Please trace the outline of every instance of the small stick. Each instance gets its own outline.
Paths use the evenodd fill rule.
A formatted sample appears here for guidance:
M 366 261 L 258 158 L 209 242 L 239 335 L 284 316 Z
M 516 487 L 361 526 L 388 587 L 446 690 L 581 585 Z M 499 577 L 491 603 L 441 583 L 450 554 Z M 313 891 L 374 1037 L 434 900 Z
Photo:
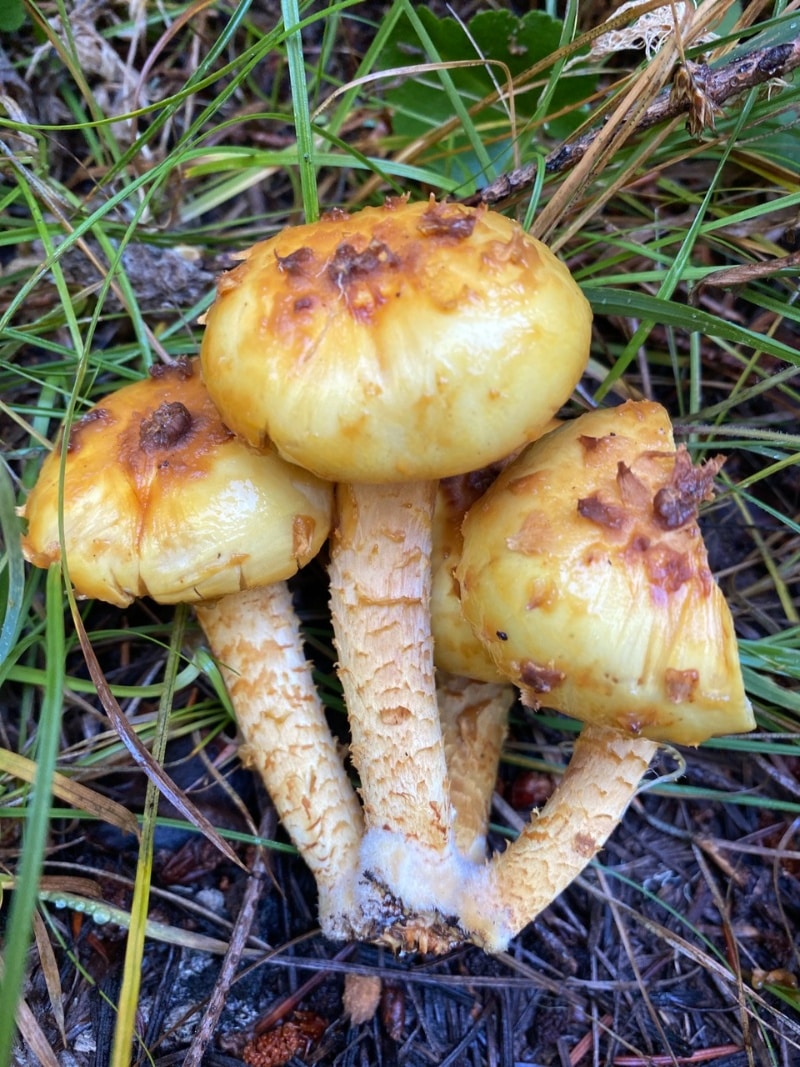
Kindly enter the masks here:
M 730 98 L 774 78 L 783 77 L 800 66 L 800 36 L 793 41 L 755 50 L 717 68 L 704 64 L 691 65 L 691 74 L 695 91 L 702 95 L 711 114 Z M 471 205 L 482 204 L 491 206 L 517 195 L 533 184 L 539 165 L 538 161 L 506 173 L 463 202 Z M 631 132 L 639 133 L 684 114 L 692 117 L 696 104 L 695 95 L 665 91 L 642 113 Z M 545 160 L 545 171 L 549 174 L 561 173 L 573 167 L 581 160 L 604 128 L 600 127 L 549 154 Z
M 186 1053 L 183 1067 L 200 1067 L 206 1049 L 214 1035 L 227 997 L 236 975 L 253 922 L 265 879 L 270 870 L 270 859 L 265 848 L 259 845 L 256 850 L 251 873 L 246 885 L 240 909 L 232 931 L 228 948 L 222 963 L 218 977 L 197 1030 Z M 268 837 L 274 833 L 276 822 L 275 809 L 270 805 L 262 819 L 259 831 L 260 837 Z

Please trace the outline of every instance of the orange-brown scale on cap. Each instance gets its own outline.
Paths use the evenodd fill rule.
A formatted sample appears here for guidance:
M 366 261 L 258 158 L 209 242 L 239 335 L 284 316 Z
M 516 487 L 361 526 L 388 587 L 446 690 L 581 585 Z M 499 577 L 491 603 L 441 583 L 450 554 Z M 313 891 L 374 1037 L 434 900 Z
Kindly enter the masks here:
M 685 526 L 696 518 L 698 505 L 713 498 L 713 482 L 724 462 L 724 457 L 717 456 L 698 466 L 694 466 L 685 446 L 680 446 L 677 451 L 672 475 L 669 484 L 659 489 L 654 498 L 653 504 L 656 523 L 665 529 L 672 530 Z
M 699 673 L 696 669 L 678 670 L 670 668 L 665 671 L 664 686 L 668 699 L 674 703 L 691 702 L 697 689 L 699 681 Z
M 174 449 L 192 428 L 192 416 L 184 404 L 177 402 L 165 402 L 155 409 L 152 414 L 141 421 L 139 436 L 140 448 L 146 452 Z
M 635 737 L 647 736 L 648 732 L 655 727 L 661 734 L 669 730 L 673 723 L 663 705 L 654 705 L 648 706 L 638 706 L 635 711 L 620 709 L 614 715 L 610 723 L 626 734 Z
M 300 343 L 304 332 L 314 330 L 339 304 L 345 306 L 356 323 L 366 327 L 372 326 L 383 306 L 419 289 L 417 282 L 430 268 L 427 263 L 439 248 L 452 245 L 471 236 L 478 216 L 454 206 L 432 203 L 420 217 L 415 232 L 396 217 L 394 204 L 390 206 L 383 221 L 371 231 L 365 231 L 360 218 L 342 213 L 323 217 L 314 230 L 315 248 L 305 244 L 284 254 L 277 246 L 274 250 L 274 264 L 282 277 L 282 284 L 277 286 L 273 275 L 269 281 L 271 310 L 261 324 L 265 335 L 282 338 L 289 344 Z M 299 364 L 312 357 L 315 349 L 314 343 L 300 344 Z M 252 256 L 253 268 L 263 269 L 266 265 L 260 254 Z M 224 277 L 218 292 L 223 296 L 231 286 Z M 454 303 L 462 297 L 463 289 L 448 298 Z M 237 286 L 242 279 L 238 275 L 234 280 Z
M 586 498 L 579 499 L 577 505 L 578 513 L 584 518 L 602 527 L 607 531 L 615 531 L 620 530 L 629 525 L 629 517 L 625 508 L 612 503 L 604 502 L 597 494 Z
M 172 483 L 206 476 L 220 446 L 234 440 L 234 435 L 222 422 L 198 375 L 184 377 L 182 372 L 176 371 L 172 374 L 159 374 L 158 404 L 154 407 L 129 407 L 124 396 L 119 400 L 113 396 L 104 401 L 104 407 L 117 412 L 116 462 L 127 475 L 138 496 L 143 512 L 150 506 L 151 494 L 174 493 Z M 98 447 L 109 447 L 103 424 L 95 423 Z
M 647 509 L 650 499 L 650 492 L 646 484 L 633 472 L 632 468 L 620 460 L 617 465 L 617 484 L 622 501 L 629 506 L 641 510 Z
M 423 214 L 417 227 L 418 231 L 422 236 L 448 238 L 455 242 L 468 238 L 472 235 L 478 215 L 474 214 L 466 214 L 457 207 L 435 202 L 431 197 L 428 210 Z
M 566 674 L 560 669 L 526 660 L 519 665 L 519 677 L 524 687 L 537 694 L 548 694 L 565 680 Z
M 630 561 L 637 557 L 643 566 L 648 578 L 653 602 L 658 605 L 665 605 L 667 597 L 679 591 L 689 582 L 693 582 L 701 595 L 709 595 L 712 587 L 711 575 L 705 563 L 705 553 L 701 559 L 697 559 L 697 554 L 679 550 L 663 542 L 649 543 L 646 538 L 638 535 L 632 539 L 631 546 L 622 554 L 623 560 Z
M 512 265 L 519 268 L 523 272 L 530 272 L 534 274 L 541 261 L 537 245 L 525 240 L 524 231 L 519 230 L 514 232 L 510 239 L 505 241 L 495 240 L 488 242 L 481 256 L 483 263 L 492 271 Z
M 603 529 L 605 556 L 610 559 L 614 552 L 625 565 L 644 567 L 649 579 L 654 603 L 664 605 L 669 595 L 677 592 L 688 582 L 695 582 L 701 595 L 710 595 L 714 586 L 702 540 L 695 522 L 698 503 L 713 496 L 712 481 L 723 462 L 718 459 L 696 468 L 682 445 L 675 453 L 647 450 L 630 464 L 618 460 L 615 480 L 606 479 L 601 490 L 577 501 L 578 515 Z M 595 458 L 605 454 L 607 463 L 612 449 L 623 446 L 623 439 L 611 437 L 606 439 L 596 439 L 586 452 Z M 586 448 L 588 439 L 582 437 L 579 442 Z

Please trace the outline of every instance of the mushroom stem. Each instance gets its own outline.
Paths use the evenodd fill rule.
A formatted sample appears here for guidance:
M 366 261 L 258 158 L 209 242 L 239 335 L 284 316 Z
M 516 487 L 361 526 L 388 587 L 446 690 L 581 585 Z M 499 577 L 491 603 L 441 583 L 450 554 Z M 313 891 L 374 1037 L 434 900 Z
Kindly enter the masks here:
M 337 487 L 338 520 L 331 542 L 331 608 L 341 679 L 351 724 L 353 760 L 359 772 L 367 836 L 372 832 L 366 864 L 373 875 L 379 878 L 411 908 L 437 905 L 421 888 L 425 880 L 419 861 L 437 863 L 452 852 L 451 811 L 445 754 L 436 699 L 430 619 L 430 529 L 436 482 L 345 485 Z M 409 869 L 409 883 L 400 868 Z
M 486 835 L 492 794 L 495 786 L 500 755 L 507 728 L 509 710 L 517 695 L 512 685 L 478 681 L 439 671 L 437 683 L 439 710 L 450 782 L 450 795 L 453 808 L 453 826 L 456 847 L 466 859 L 479 863 L 485 859 L 487 842 Z
M 352 918 L 356 914 L 355 893 L 362 829 L 362 812 L 331 733 L 302 646 L 300 627 L 286 582 L 278 582 L 197 605 L 196 612 L 214 655 L 219 660 L 243 739 L 241 758 L 259 772 L 282 823 L 315 877 L 318 886 L 320 919 L 324 934 L 332 938 L 350 937 Z
M 466 887 L 460 919 L 470 938 L 492 952 L 504 951 L 510 940 L 552 902 L 578 876 L 603 845 L 619 823 L 659 745 L 652 741 L 628 737 L 607 726 L 586 725 L 576 741 L 573 756 L 556 790 L 540 813 L 535 813 L 519 837 L 478 874 L 475 883 Z

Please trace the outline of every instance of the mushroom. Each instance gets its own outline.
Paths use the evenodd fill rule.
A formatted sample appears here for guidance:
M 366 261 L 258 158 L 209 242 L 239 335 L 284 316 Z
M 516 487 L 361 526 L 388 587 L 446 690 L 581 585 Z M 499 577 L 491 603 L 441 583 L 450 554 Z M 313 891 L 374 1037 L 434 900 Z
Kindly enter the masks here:
M 693 746 L 714 735 L 752 730 L 753 712 L 745 695 L 731 613 L 712 575 L 697 520 L 698 505 L 711 498 L 720 458 L 695 468 L 684 446 L 676 449 L 667 412 L 658 404 L 642 401 L 585 414 L 529 446 L 500 476 L 469 512 L 464 522 L 462 555 L 456 571 L 464 614 L 501 672 L 521 689 L 523 701 L 535 708 L 543 703 L 586 722 L 569 767 L 554 795 L 512 844 L 480 872 L 465 893 L 461 922 L 475 941 L 498 951 L 581 871 L 617 825 L 660 741 Z
M 331 542 L 331 604 L 340 673 L 351 723 L 353 758 L 360 775 L 366 827 L 362 858 L 372 884 L 381 883 L 413 909 L 447 911 L 457 899 L 461 878 L 452 841 L 450 799 L 435 692 L 429 614 L 431 517 L 437 479 L 484 466 L 534 438 L 578 382 L 588 356 L 591 317 L 588 304 L 564 265 L 515 223 L 487 209 L 395 199 L 352 215 L 337 211 L 312 224 L 290 228 L 244 252 L 243 262 L 219 281 L 217 298 L 208 312 L 200 359 L 210 392 L 231 428 L 256 445 L 268 437 L 285 458 L 337 483 L 337 520 Z
M 64 458 L 63 547 L 59 536 L 60 448 L 49 455 L 22 511 L 29 524 L 22 543 L 27 560 L 43 568 L 64 554 L 70 579 L 78 593 L 124 607 L 136 597 L 147 595 L 162 603 L 191 602 L 223 672 L 244 741 L 243 757 L 259 771 L 285 828 L 318 881 L 322 927 L 331 937 L 348 935 L 362 828 L 361 810 L 332 737 L 307 663 L 288 587 L 284 581 L 315 556 L 328 535 L 331 507 L 331 486 L 269 451 L 259 452 L 234 436 L 221 420 L 204 387 L 195 361 L 180 361 L 144 380 L 123 387 L 89 410 L 72 428 Z

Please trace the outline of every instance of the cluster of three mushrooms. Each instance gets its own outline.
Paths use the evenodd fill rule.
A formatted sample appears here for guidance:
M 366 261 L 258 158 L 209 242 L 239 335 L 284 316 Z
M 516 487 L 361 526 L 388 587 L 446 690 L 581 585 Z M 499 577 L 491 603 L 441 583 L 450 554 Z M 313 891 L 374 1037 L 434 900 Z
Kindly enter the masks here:
M 256 445 L 268 438 L 286 458 L 339 485 L 330 560 L 332 617 L 364 806 L 362 935 L 392 938 L 433 948 L 465 935 L 491 948 L 500 948 L 583 868 L 618 822 L 661 739 L 691 745 L 715 734 L 751 729 L 754 721 L 743 688 L 730 612 L 709 570 L 696 516 L 699 503 L 710 497 L 716 463 L 697 470 L 675 445 L 665 410 L 646 402 L 588 414 L 530 446 L 471 509 L 464 525 L 464 556 L 456 568 L 461 608 L 497 669 L 488 684 L 510 679 L 533 705 L 544 702 L 588 722 L 566 776 L 551 801 L 505 853 L 483 864 L 479 832 L 459 848 L 446 757 L 454 733 L 448 721 L 443 735 L 435 689 L 430 597 L 431 517 L 439 479 L 484 468 L 539 438 L 580 377 L 588 356 L 591 318 L 587 303 L 564 266 L 513 222 L 489 211 L 402 201 L 288 230 L 252 249 L 222 283 L 208 317 L 201 357 L 209 388 L 233 427 Z M 506 698 L 495 693 L 500 709 L 489 721 L 495 749 Z
M 337 484 L 330 570 L 332 619 L 364 810 L 361 936 L 383 936 L 399 945 L 443 946 L 463 936 L 457 928 L 463 895 L 477 865 L 456 846 L 446 751 L 437 703 L 430 615 L 431 518 L 439 479 L 478 469 L 508 456 L 541 433 L 579 380 L 588 357 L 591 319 L 588 305 L 563 264 L 513 222 L 494 213 L 455 205 L 396 201 L 349 216 L 339 213 L 312 225 L 291 228 L 247 251 L 241 264 L 220 280 L 217 297 L 208 313 L 200 358 L 209 390 L 232 428 L 257 447 L 268 439 L 285 458 Z

